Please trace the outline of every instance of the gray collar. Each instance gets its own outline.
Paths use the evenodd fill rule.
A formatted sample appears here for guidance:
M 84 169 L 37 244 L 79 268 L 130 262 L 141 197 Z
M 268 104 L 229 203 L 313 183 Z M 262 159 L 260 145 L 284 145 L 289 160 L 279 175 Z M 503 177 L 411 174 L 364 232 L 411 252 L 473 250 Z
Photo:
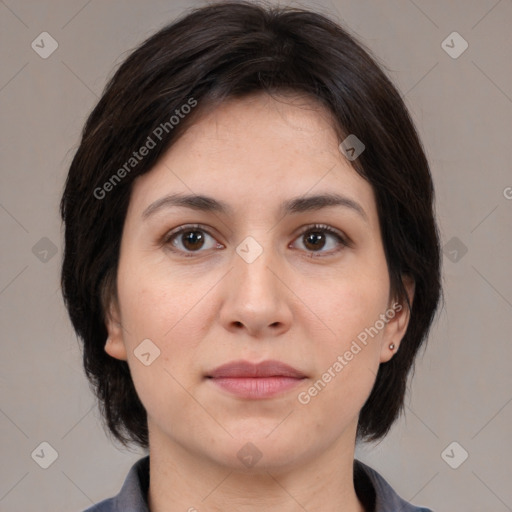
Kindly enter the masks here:
M 354 458 L 354 481 L 356 493 L 368 512 L 433 512 L 429 509 L 415 506 L 405 501 L 397 494 L 380 474 L 370 467 Z M 140 459 L 132 466 L 118 495 L 112 498 L 103 501 L 83 512 L 148 512 L 147 497 L 149 486 L 149 455 Z

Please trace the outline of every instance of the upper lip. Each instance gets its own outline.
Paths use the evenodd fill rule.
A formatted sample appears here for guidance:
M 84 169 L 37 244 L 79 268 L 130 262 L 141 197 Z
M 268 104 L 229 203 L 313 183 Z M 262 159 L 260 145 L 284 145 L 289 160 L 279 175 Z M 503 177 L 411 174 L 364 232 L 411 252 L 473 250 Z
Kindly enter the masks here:
M 243 377 L 248 378 L 253 377 L 269 377 L 276 376 L 298 378 L 302 378 L 306 377 L 302 372 L 282 362 L 275 360 L 267 360 L 256 364 L 242 360 L 238 360 L 227 363 L 218 367 L 209 373 L 206 377 L 214 378 Z

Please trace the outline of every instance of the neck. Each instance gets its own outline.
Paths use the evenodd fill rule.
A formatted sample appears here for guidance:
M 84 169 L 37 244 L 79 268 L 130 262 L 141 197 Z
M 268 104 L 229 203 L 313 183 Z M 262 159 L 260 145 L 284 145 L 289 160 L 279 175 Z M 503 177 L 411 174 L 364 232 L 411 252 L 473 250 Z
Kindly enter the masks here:
M 285 467 L 259 463 L 250 469 L 242 470 L 237 466 L 222 465 L 212 460 L 191 452 L 181 445 L 159 438 L 158 433 L 150 431 L 150 483 L 148 499 L 151 512 L 219 512 L 233 509 L 248 512 L 301 512 L 308 511 L 337 512 L 366 512 L 355 492 L 353 480 L 354 443 L 348 445 L 340 438 L 336 446 L 331 446 L 315 458 L 302 457 L 300 461 L 295 460 L 293 466 Z

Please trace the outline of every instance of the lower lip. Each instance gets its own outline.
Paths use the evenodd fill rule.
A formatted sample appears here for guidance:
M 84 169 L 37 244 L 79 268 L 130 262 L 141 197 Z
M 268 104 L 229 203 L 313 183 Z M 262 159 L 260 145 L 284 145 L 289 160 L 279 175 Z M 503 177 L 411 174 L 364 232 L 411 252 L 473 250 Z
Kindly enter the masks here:
M 272 397 L 296 387 L 304 379 L 295 378 L 274 376 L 276 377 L 266 377 L 252 378 L 248 377 L 226 378 L 214 378 L 210 379 L 218 386 L 227 391 L 233 394 L 244 398 L 255 399 L 260 399 Z

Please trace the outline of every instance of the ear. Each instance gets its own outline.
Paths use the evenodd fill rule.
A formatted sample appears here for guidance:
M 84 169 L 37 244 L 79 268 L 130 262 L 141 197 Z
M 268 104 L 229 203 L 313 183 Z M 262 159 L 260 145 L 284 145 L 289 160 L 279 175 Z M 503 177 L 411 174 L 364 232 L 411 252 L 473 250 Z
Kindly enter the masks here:
M 111 299 L 106 316 L 106 325 L 108 333 L 108 337 L 106 341 L 104 349 L 111 357 L 122 360 L 127 360 L 127 355 L 123 335 L 123 331 L 119 309 L 116 299 Z
M 401 341 L 404 336 L 408 326 L 410 318 L 410 314 L 409 307 L 406 301 L 400 302 L 392 300 L 386 312 L 387 321 L 382 339 L 380 362 L 386 362 L 390 360 L 399 349 Z M 415 281 L 409 276 L 403 276 L 402 281 L 406 290 L 409 301 L 412 308 L 415 290 Z M 394 348 L 389 347 L 394 345 Z

